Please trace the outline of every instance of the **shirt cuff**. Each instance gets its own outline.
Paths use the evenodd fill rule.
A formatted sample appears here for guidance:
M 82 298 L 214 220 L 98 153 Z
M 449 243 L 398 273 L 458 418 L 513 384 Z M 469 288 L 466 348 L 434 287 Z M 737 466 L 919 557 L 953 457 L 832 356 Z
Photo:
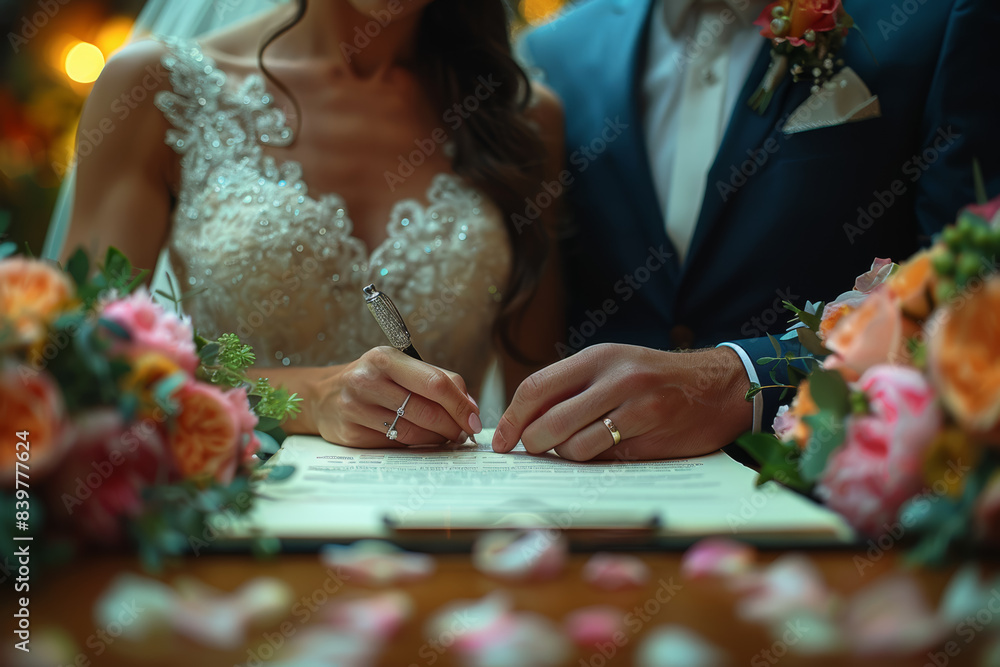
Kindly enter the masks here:
M 756 370 L 756 366 L 750 358 L 745 350 L 737 344 L 729 342 L 723 342 L 716 347 L 727 347 L 733 350 L 739 357 L 743 364 L 751 384 L 760 384 L 758 375 Z M 753 420 L 752 433 L 759 433 L 761 429 L 761 425 L 763 409 L 763 392 L 757 392 L 753 399 Z

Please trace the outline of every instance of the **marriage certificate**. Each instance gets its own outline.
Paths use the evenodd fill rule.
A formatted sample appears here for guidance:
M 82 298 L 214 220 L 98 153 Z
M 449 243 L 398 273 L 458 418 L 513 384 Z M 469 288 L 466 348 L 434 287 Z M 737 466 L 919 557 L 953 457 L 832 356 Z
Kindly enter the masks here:
M 722 452 L 696 458 L 654 461 L 624 460 L 576 463 L 551 454 L 532 456 L 520 445 L 507 455 L 490 450 L 491 431 L 479 436 L 480 444 L 384 449 L 354 449 L 331 444 L 317 437 L 291 436 L 266 465 L 277 473 L 257 485 L 258 498 L 246 524 L 232 536 L 260 533 L 289 539 L 336 540 L 389 537 L 396 531 L 418 529 L 460 530 L 548 525 L 569 531 L 580 529 L 644 529 L 656 536 L 690 538 L 714 535 L 751 538 L 758 542 L 834 542 L 851 540 L 850 528 L 836 514 L 772 482 L 756 487 L 757 474 Z

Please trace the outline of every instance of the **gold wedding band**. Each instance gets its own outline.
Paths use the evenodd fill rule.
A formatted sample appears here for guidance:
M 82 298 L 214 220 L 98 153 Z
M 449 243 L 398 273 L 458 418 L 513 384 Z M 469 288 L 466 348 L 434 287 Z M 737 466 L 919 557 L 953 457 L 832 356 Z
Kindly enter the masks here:
M 613 438 L 613 444 L 618 445 L 621 441 L 621 435 L 614 423 L 610 418 L 604 418 L 603 422 L 610 432 Z

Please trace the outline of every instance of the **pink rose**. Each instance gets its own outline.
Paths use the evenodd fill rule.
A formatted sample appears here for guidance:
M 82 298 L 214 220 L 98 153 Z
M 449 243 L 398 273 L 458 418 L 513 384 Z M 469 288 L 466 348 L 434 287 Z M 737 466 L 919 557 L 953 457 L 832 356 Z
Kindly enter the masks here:
M 872 536 L 883 530 L 883 525 L 895 519 L 902 504 L 922 489 L 924 453 L 941 428 L 942 416 L 932 388 L 920 372 L 908 367 L 880 365 L 868 370 L 861 378 L 858 388 L 864 392 L 869 402 L 870 414 L 850 417 L 847 422 L 847 432 L 844 444 L 831 455 L 817 489 L 817 494 L 832 508 L 840 513 L 858 530 Z
M 176 481 L 176 473 L 172 471 L 164 451 L 161 422 L 151 417 L 125 426 L 118 410 L 109 408 L 85 413 L 72 424 L 72 448 L 54 476 L 52 504 L 54 514 L 91 542 L 112 545 L 121 543 L 125 537 L 121 519 L 138 517 L 143 511 L 142 491 L 157 482 Z
M 1000 195 L 992 200 L 985 204 L 979 205 L 971 205 L 966 208 L 969 212 L 980 217 L 989 222 L 991 226 L 995 228 L 1000 227 Z
M 910 362 L 905 339 L 914 332 L 915 326 L 903 318 L 899 301 L 889 289 L 881 288 L 869 295 L 860 306 L 838 322 L 824 342 L 825 346 L 833 352 L 824 363 L 825 368 L 838 369 L 849 380 L 856 378 L 871 367 L 882 364 L 904 364 Z
M 239 389 L 224 391 L 212 385 L 196 381 L 190 381 L 179 389 L 173 397 L 180 407 L 169 436 L 170 448 L 177 465 L 184 477 L 213 477 L 222 484 L 231 483 L 239 464 L 248 460 L 256 450 L 256 439 L 251 432 L 258 421 L 250 411 L 245 390 Z
M 794 413 L 790 412 L 790 406 L 784 405 L 779 407 L 772 425 L 773 432 L 782 442 L 788 442 L 793 439 L 793 435 L 798 425 L 798 420 Z
M 127 297 L 110 302 L 104 306 L 101 316 L 118 324 L 130 334 L 132 340 L 124 345 L 121 351 L 131 356 L 135 356 L 146 352 L 158 352 L 171 359 L 182 369 L 193 374 L 199 362 L 194 341 L 194 335 L 189 318 L 179 316 L 166 310 L 154 301 L 145 288 L 141 288 Z

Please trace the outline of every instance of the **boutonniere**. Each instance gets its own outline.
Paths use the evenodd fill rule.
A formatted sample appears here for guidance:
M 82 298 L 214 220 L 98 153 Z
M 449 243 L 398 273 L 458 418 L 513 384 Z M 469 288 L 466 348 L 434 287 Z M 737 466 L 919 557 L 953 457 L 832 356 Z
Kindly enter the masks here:
M 843 66 L 843 61 L 837 60 L 837 53 L 844 43 L 849 29 L 854 26 L 853 20 L 844 9 L 841 0 L 777 0 L 766 7 L 754 24 L 761 27 L 761 34 L 772 42 L 771 63 L 761 83 L 748 102 L 759 115 L 765 112 L 777 88 L 789 71 L 796 82 L 808 78 L 812 79 L 814 93 L 819 91 L 820 86 L 833 76 L 835 69 Z

